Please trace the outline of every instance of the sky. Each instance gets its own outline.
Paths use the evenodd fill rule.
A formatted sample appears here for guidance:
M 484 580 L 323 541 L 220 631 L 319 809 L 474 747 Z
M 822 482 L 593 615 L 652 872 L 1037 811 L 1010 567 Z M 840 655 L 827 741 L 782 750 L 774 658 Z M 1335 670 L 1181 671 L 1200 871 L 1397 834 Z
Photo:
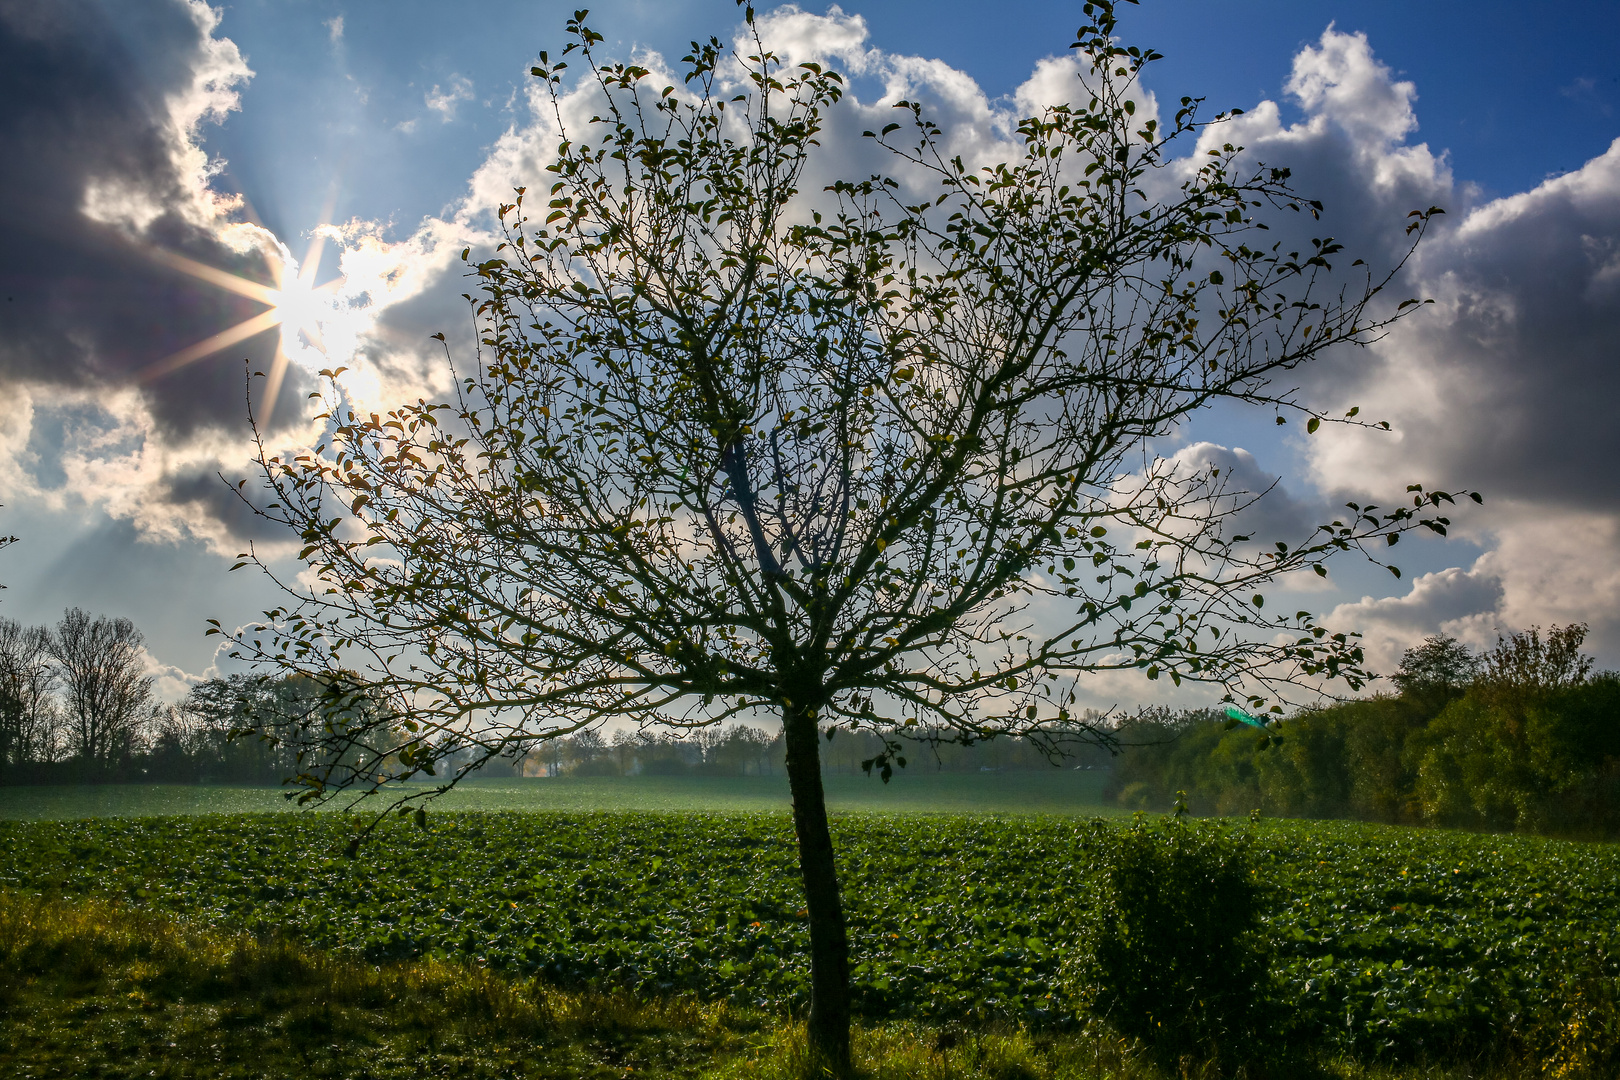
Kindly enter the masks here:
M 252 403 L 273 447 L 298 445 L 312 433 L 305 397 L 319 368 L 347 364 L 346 393 L 380 405 L 447 389 L 435 331 L 464 347 L 472 339 L 458 252 L 489 237 L 489 208 L 538 172 L 553 141 L 527 72 L 540 48 L 559 49 L 572 4 L 247 0 L 213 7 L 195 0 L 0 0 L 0 530 L 21 539 L 0 553 L 0 617 L 53 623 L 69 605 L 131 618 L 144 630 L 159 692 L 169 698 L 228 668 L 203 623 L 246 624 L 280 597 L 265 578 L 226 570 L 250 542 L 295 578 L 288 542 L 247 511 L 229 485 L 250 474 L 246 370 L 264 370 Z M 1291 167 L 1298 189 L 1328 207 L 1322 228 L 1371 261 L 1398 257 L 1408 210 L 1440 205 L 1447 211 L 1407 265 L 1400 286 L 1436 301 L 1373 347 L 1300 373 L 1303 399 L 1391 421 L 1390 433 L 1277 429 L 1269 416 L 1225 410 L 1203 414 L 1157 451 L 1227 467 L 1257 488 L 1276 482 L 1269 522 L 1281 530 L 1327 520 L 1345 500 L 1388 502 L 1411 484 L 1481 490 L 1487 502 L 1457 512 L 1451 536 L 1401 546 L 1402 578 L 1347 559 L 1302 600 L 1341 628 L 1363 632 L 1372 666 L 1387 672 L 1426 634 L 1449 633 L 1480 649 L 1525 626 L 1585 622 L 1602 665 L 1620 667 L 1620 243 L 1620 7 L 1569 2 L 1535 10 L 1503 3 L 1145 1 L 1122 12 L 1121 37 L 1164 54 L 1144 78 L 1161 110 L 1186 94 L 1245 112 L 1220 130 L 1252 160 Z M 851 2 L 843 7 L 757 5 L 773 46 L 797 59 L 819 58 L 853 75 L 852 110 L 918 99 L 973 152 L 992 153 L 1020 112 L 1061 100 L 1073 83 L 1067 48 L 1083 18 L 1079 2 Z M 692 38 L 732 37 L 740 18 L 730 0 L 623 0 L 591 11 L 608 53 L 677 62 Z M 863 148 L 829 137 L 820 169 L 861 166 Z M 1095 689 L 1103 704 L 1162 691 L 1115 680 Z

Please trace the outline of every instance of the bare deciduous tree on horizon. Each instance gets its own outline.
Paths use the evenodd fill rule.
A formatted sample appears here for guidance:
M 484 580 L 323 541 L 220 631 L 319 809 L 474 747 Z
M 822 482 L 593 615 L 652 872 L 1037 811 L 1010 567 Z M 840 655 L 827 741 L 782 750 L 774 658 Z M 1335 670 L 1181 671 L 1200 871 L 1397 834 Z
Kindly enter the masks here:
M 151 706 L 153 679 L 145 673 L 144 637 L 129 618 L 93 616 L 79 608 L 71 608 L 49 633 L 46 644 L 55 665 L 63 697 L 64 726 L 68 753 L 92 768 L 106 767 L 134 749 Z
M 54 761 L 58 754 L 59 711 L 54 696 L 56 676 L 52 663 L 49 632 L 44 627 L 28 627 L 10 619 L 0 618 L 0 769 L 29 763 Z

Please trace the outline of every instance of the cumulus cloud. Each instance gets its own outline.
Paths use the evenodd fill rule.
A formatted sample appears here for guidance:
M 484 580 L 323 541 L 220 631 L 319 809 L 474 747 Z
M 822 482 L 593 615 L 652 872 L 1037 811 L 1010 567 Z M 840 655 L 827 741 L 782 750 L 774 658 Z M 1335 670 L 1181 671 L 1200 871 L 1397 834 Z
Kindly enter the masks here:
M 1366 34 L 1341 34 L 1330 26 L 1315 47 L 1307 46 L 1294 58 L 1291 75 L 1285 87 L 1317 123 L 1339 125 L 1361 148 L 1386 151 L 1418 126 L 1412 104 L 1416 97 L 1416 86 L 1410 82 L 1395 82 L 1388 67 L 1375 59 Z
M 1280 475 L 1264 470 L 1250 452 L 1242 448 L 1229 448 L 1208 442 L 1196 442 L 1178 451 L 1165 462 L 1165 469 L 1180 476 L 1210 475 L 1213 490 L 1220 493 L 1213 506 L 1220 512 L 1229 514 L 1225 534 L 1250 536 L 1256 544 L 1267 547 L 1280 540 L 1294 547 L 1312 535 L 1318 526 L 1333 516 L 1327 508 L 1311 500 L 1299 498 L 1284 486 Z
M 1445 157 L 1410 139 L 1418 127 L 1413 84 L 1396 80 L 1364 36 L 1329 31 L 1298 55 L 1286 88 L 1306 114 L 1300 123 L 1285 126 L 1271 101 L 1206 133 L 1205 140 L 1241 142 L 1253 160 L 1291 167 L 1298 190 L 1328 204 L 1322 223 L 1302 223 L 1294 232 L 1336 236 L 1350 252 L 1388 264 L 1406 250 L 1405 213 L 1436 204 L 1449 211 L 1420 245 L 1390 299 L 1410 296 L 1436 299 L 1369 349 L 1343 355 L 1304 375 L 1304 397 L 1326 412 L 1357 404 L 1366 416 L 1390 421 L 1391 432 L 1327 428 L 1301 446 L 1309 480 L 1329 495 L 1384 501 L 1411 484 L 1482 489 L 1488 503 L 1454 514 L 1460 534 L 1489 549 L 1475 565 L 1417 579 L 1407 596 L 1345 605 L 1335 614 L 1347 625 L 1363 617 L 1388 639 L 1386 654 L 1439 630 L 1488 644 L 1497 630 L 1556 621 L 1588 621 L 1594 628 L 1591 644 L 1611 658 L 1620 650 L 1612 567 L 1620 563 L 1620 480 L 1604 464 L 1620 453 L 1620 428 L 1608 414 L 1620 391 L 1615 344 L 1620 332 L 1620 142 L 1582 168 L 1520 194 L 1488 201 L 1453 178 Z M 1473 611 L 1434 607 L 1442 594 Z
M 165 663 L 157 658 L 147 649 L 142 649 L 146 675 L 152 679 L 154 696 L 161 702 L 170 703 L 178 702 L 185 698 L 193 688 L 218 672 L 213 670 L 207 675 L 197 675 L 189 673 L 174 665 Z
M 1336 606 L 1326 617 L 1327 624 L 1361 632 L 1368 664 L 1373 670 L 1389 673 L 1397 669 L 1402 652 L 1424 637 L 1436 633 L 1446 634 L 1479 648 L 1494 640 L 1496 626 L 1494 615 L 1504 599 L 1503 581 L 1484 566 L 1477 565 L 1471 569 L 1451 568 L 1417 577 L 1406 595 L 1383 597 L 1364 596 L 1360 600 Z

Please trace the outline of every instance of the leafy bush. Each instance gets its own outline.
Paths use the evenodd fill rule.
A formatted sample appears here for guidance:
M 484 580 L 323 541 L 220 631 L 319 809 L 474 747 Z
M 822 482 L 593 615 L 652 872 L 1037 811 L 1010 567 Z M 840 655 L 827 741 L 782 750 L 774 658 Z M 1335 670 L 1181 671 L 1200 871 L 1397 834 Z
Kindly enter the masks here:
M 1416 765 L 1415 793 L 1427 819 L 1439 824 L 1585 836 L 1614 836 L 1620 827 L 1620 757 L 1620 679 L 1606 674 L 1581 685 L 1548 687 L 1484 682 L 1450 704 L 1426 729 L 1409 740 L 1407 755 Z
M 1262 1048 L 1275 1051 L 1277 1030 L 1269 955 L 1259 925 L 1270 898 L 1251 857 L 1253 829 L 1237 831 L 1223 824 L 1186 822 L 1183 803 L 1172 816 L 1151 825 L 1139 816 L 1134 827 L 1101 838 L 1103 869 L 1074 964 L 1075 987 L 1081 1008 L 1147 1045 L 1168 1066 L 1189 1055 L 1235 1061 Z

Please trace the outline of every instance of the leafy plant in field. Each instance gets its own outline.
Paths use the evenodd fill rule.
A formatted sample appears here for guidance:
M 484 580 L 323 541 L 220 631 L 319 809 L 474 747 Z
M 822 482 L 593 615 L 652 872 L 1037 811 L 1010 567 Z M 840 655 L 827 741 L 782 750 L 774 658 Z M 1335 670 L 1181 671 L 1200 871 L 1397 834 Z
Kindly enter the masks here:
M 1238 832 L 1223 824 L 1187 822 L 1184 805 L 1162 822 L 1148 824 L 1140 815 L 1130 829 L 1098 835 L 1098 853 L 1104 866 L 1090 909 L 1084 917 L 1072 969 L 1079 1007 L 1144 1043 L 1169 1067 L 1185 1058 L 1235 1060 L 1275 1051 L 1277 1001 L 1263 925 L 1271 898 L 1251 859 L 1253 829 Z

